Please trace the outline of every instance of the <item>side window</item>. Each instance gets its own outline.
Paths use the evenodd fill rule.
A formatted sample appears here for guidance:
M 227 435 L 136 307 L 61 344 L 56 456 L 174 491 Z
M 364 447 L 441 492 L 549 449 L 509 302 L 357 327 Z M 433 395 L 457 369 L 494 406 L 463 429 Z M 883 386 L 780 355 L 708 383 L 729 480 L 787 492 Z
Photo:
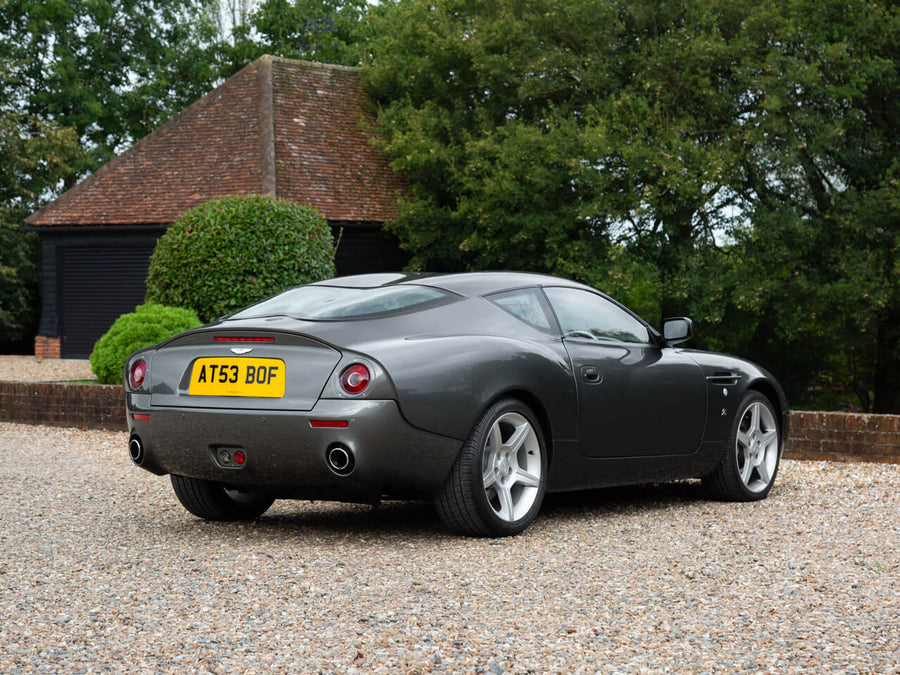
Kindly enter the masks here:
M 630 314 L 613 303 L 598 295 L 578 289 L 554 287 L 544 289 L 561 326 L 563 336 L 636 343 L 646 343 L 650 341 L 649 333 L 646 327 Z
M 548 314 L 549 308 L 538 288 L 526 288 L 512 291 L 493 294 L 485 298 L 522 321 L 540 330 L 547 331 L 552 330 L 552 320 Z

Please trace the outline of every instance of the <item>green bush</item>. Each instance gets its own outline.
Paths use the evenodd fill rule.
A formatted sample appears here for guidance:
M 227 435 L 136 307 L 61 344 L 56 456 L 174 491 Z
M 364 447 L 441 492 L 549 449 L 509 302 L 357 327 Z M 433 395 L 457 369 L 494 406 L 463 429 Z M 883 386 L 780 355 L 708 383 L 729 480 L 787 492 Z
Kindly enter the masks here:
M 206 202 L 183 214 L 158 241 L 148 271 L 146 301 L 194 309 L 203 321 L 210 321 L 291 287 L 334 276 L 333 245 L 330 229 L 323 216 L 313 209 L 291 201 L 255 195 L 240 195 Z
M 124 314 L 118 318 L 106 334 L 97 341 L 89 358 L 92 370 L 100 382 L 106 384 L 116 384 L 121 382 L 124 368 L 128 356 L 137 349 L 157 343 L 202 324 L 194 311 L 155 304 L 145 304 L 137 307 L 133 313 Z

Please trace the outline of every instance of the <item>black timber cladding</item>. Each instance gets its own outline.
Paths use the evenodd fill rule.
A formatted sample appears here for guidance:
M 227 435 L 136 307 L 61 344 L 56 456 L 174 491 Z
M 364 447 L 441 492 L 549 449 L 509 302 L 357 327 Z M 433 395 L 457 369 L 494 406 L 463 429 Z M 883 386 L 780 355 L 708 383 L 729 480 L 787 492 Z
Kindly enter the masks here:
M 120 315 L 133 311 L 137 305 L 142 304 L 145 293 L 145 277 L 152 248 L 147 246 L 115 247 L 67 247 L 60 252 L 58 263 L 62 278 L 65 282 L 60 289 L 63 329 L 61 351 L 62 357 L 82 357 L 89 356 L 97 339 L 105 333 Z
M 94 228 L 89 227 L 40 229 L 42 257 L 42 314 L 38 334 L 61 337 L 60 351 L 63 358 L 88 358 L 96 342 L 120 315 L 130 312 L 144 301 L 146 276 L 150 257 L 158 238 L 164 231 L 164 227 L 137 228 L 133 226 Z

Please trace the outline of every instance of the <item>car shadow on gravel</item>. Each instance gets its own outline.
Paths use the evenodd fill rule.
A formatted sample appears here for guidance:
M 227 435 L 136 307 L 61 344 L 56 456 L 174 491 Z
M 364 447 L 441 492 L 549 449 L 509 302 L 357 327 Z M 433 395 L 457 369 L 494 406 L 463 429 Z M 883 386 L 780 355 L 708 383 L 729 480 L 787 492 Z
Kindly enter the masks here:
M 198 526 L 220 528 L 224 530 L 233 529 L 244 535 L 258 539 L 285 540 L 314 536 L 318 539 L 340 541 L 350 538 L 407 538 L 424 539 L 439 538 L 447 535 L 431 503 L 420 501 L 390 501 L 375 505 L 347 504 L 328 502 L 309 502 L 285 500 L 276 503 L 272 510 L 255 520 L 247 523 L 211 523 L 195 520 L 193 527 Z
M 407 539 L 413 538 L 420 541 L 443 540 L 454 536 L 446 530 L 431 503 L 423 501 L 387 501 L 378 505 L 343 504 L 330 502 L 306 502 L 285 500 L 276 503 L 272 510 L 257 520 L 247 523 L 215 523 L 193 520 L 178 529 L 187 534 L 198 527 L 237 532 L 258 539 L 289 540 L 313 535 L 320 539 L 340 541 L 350 538 Z M 546 495 L 539 519 L 542 528 L 566 528 L 569 521 L 669 509 L 706 500 L 699 481 L 598 489 Z
M 670 483 L 660 483 L 586 490 L 546 495 L 542 510 L 542 518 L 555 517 L 561 518 L 594 514 L 599 516 L 612 513 L 639 512 L 670 508 L 682 504 L 709 501 L 700 481 L 679 481 Z

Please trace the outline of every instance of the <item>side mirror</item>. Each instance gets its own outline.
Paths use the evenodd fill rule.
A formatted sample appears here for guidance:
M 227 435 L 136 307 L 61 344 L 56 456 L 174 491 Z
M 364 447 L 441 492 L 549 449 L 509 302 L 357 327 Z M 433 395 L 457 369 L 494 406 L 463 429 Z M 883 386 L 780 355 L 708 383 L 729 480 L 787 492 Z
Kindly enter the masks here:
M 693 324 L 691 319 L 686 317 L 666 318 L 662 323 L 661 332 L 666 345 L 671 346 L 688 340 L 693 337 Z

